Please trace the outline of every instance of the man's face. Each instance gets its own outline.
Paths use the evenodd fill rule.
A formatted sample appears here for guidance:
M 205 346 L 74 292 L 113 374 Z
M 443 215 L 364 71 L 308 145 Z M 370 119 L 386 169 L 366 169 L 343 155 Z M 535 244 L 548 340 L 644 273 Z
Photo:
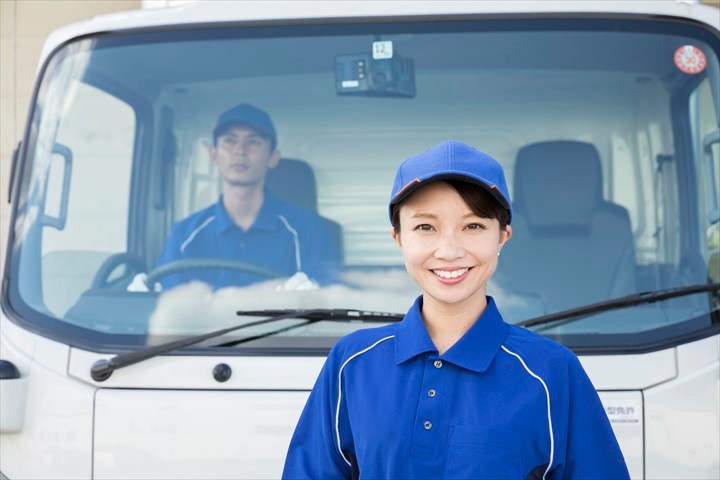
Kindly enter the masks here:
M 217 165 L 225 183 L 235 186 L 246 186 L 263 185 L 268 169 L 276 167 L 280 159 L 280 154 L 277 150 L 273 150 L 270 140 L 261 136 L 252 128 L 241 126 L 231 127 L 227 132 L 218 137 L 216 145 L 210 148 L 210 156 L 213 162 Z

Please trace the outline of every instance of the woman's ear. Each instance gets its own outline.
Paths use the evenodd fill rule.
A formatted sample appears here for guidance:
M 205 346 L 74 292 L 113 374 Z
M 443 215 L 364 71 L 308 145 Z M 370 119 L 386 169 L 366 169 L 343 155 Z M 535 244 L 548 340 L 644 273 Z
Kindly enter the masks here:
M 394 227 L 391 231 L 391 235 L 396 244 L 399 248 L 402 248 L 401 238 L 400 237 L 400 233 L 395 230 L 395 228 Z
M 499 249 L 503 249 L 502 248 L 507 241 L 512 237 L 512 227 L 508 224 L 503 231 L 502 230 L 500 234 Z

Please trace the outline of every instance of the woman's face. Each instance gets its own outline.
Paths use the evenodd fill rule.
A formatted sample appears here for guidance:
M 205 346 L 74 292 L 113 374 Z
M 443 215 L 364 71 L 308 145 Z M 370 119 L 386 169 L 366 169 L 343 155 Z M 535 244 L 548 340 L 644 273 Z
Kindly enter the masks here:
M 423 290 L 426 302 L 433 301 L 443 305 L 460 307 L 473 305 L 477 302 L 484 302 L 486 283 L 495 271 L 500 250 L 511 235 L 511 228 L 501 231 L 498 220 L 478 217 L 456 191 L 445 182 L 438 181 L 421 188 L 410 196 L 400 207 L 400 233 L 393 232 L 393 236 L 402 253 L 408 273 Z

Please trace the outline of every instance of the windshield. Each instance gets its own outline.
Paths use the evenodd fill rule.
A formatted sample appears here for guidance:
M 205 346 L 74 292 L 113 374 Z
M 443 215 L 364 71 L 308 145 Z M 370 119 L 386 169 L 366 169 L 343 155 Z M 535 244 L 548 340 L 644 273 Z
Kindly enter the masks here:
M 401 256 L 391 237 L 387 203 L 396 167 L 405 159 L 449 138 L 463 141 L 497 158 L 505 168 L 513 204 L 513 233 L 488 288 L 509 323 L 638 292 L 719 281 L 718 161 L 718 81 L 717 32 L 672 20 L 494 20 L 184 29 L 96 36 L 69 43 L 56 52 L 44 70 L 24 151 L 11 254 L 10 310 L 43 331 L 89 347 L 146 345 L 254 320 L 235 316 L 237 310 L 340 308 L 404 313 L 420 292 L 405 271 Z M 576 348 L 613 349 L 705 330 L 717 320 L 717 304 L 705 293 L 593 315 L 562 325 L 543 325 L 540 332 Z M 378 323 L 326 321 L 238 345 L 234 351 L 260 348 L 280 351 L 326 349 L 343 334 Z M 224 194 L 225 186 L 263 180 L 262 198 L 253 211 L 232 210 L 240 199 Z M 239 331 L 239 338 L 282 327 L 276 324 Z

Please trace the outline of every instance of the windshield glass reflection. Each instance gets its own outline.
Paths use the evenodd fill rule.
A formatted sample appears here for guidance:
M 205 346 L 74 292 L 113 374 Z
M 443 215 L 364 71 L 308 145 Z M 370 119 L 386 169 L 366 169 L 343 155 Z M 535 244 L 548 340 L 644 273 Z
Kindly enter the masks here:
M 405 313 L 420 291 L 408 276 L 390 234 L 387 201 L 395 169 L 406 157 L 452 137 L 489 152 L 504 165 L 513 202 L 513 237 L 504 250 L 488 292 L 496 297 L 506 320 L 513 323 L 565 309 L 643 291 L 707 283 L 718 260 L 717 182 L 709 181 L 720 169 L 709 138 L 718 130 L 712 90 L 718 79 L 717 53 L 687 27 L 667 26 L 641 32 L 636 24 L 613 23 L 613 28 L 598 20 L 574 29 L 523 31 L 525 23 L 509 21 L 491 31 L 481 22 L 409 28 L 403 25 L 326 27 L 309 31 L 277 29 L 277 38 L 243 38 L 238 32 L 209 30 L 145 33 L 77 42 L 62 49 L 47 69 L 36 114 L 16 226 L 13 268 L 21 280 L 11 297 L 13 305 L 49 328 L 67 324 L 79 338 L 113 334 L 117 344 L 156 343 L 170 337 L 203 333 L 248 320 L 235 315 L 236 310 L 342 308 Z M 700 318 L 708 324 L 717 304 L 706 293 L 612 312 L 539 331 L 553 335 L 639 333 Z M 321 322 L 261 340 L 265 346 L 329 345 L 346 332 L 370 326 L 359 322 Z M 689 103 L 693 157 L 677 149 L 678 101 Z M 706 56 L 706 68 L 688 74 L 672 61 L 677 50 L 691 44 Z M 393 45 L 391 58 L 374 58 L 371 52 L 378 38 Z

